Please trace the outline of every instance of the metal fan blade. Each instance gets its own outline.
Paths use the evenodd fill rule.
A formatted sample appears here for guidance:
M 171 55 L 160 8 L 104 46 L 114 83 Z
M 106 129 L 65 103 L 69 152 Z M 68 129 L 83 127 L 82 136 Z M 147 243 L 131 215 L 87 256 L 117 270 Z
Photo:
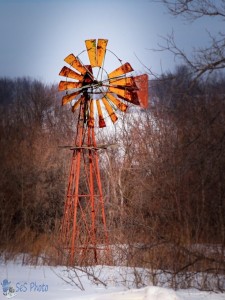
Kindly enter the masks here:
M 64 81 L 60 81 L 59 85 L 58 90 L 61 91 L 69 89 L 79 88 L 83 85 L 82 84 L 81 82 L 72 82 Z
M 108 78 L 114 78 L 130 72 L 134 70 L 133 69 L 129 63 L 127 62 L 121 66 L 113 71 L 109 74 L 108 73 Z
M 79 107 L 80 103 L 84 100 L 84 96 L 83 96 L 76 102 L 75 103 L 72 107 L 72 112 L 74 113 L 77 108 Z
M 129 100 L 126 98 L 120 95 L 118 95 L 118 97 L 133 104 L 141 106 L 140 105 L 140 104 L 138 96 L 137 91 L 131 91 L 130 93 L 129 91 L 130 97 L 131 99 Z
M 62 99 L 62 105 L 64 105 L 68 103 L 73 100 L 76 96 L 80 94 L 80 91 L 76 92 L 75 92 L 68 95 L 65 95 Z
M 132 88 L 137 89 L 137 86 L 135 82 L 133 77 L 127 77 L 125 78 L 118 79 L 113 78 L 109 80 L 109 83 L 113 85 L 118 86 L 116 85 Z
M 72 54 L 68 55 L 64 60 L 66 62 L 72 66 L 72 67 L 78 71 L 83 75 L 86 73 L 86 69 L 85 68 L 81 63 L 77 57 L 76 57 Z
M 130 91 L 125 88 L 120 88 L 112 87 L 110 86 L 108 90 L 109 91 L 118 95 L 122 97 L 128 101 L 131 101 L 132 100 L 132 96 Z
M 93 67 L 97 66 L 96 57 L 96 39 L 85 40 L 86 47 L 88 54 L 90 63 L 92 67 Z
M 102 111 L 100 103 L 100 100 L 96 100 L 97 109 L 99 118 L 99 127 L 101 128 L 106 127 L 106 124 L 104 120 Z
M 123 112 L 126 112 L 128 106 L 113 96 L 112 94 L 108 93 L 107 92 L 106 97 L 115 105 L 117 105 L 115 106 Z
M 66 77 L 75 79 L 81 81 L 83 80 L 83 75 L 81 75 L 77 73 L 69 68 L 65 66 L 61 69 L 61 70 L 59 74 L 60 75 Z
M 93 128 L 94 126 L 94 103 L 93 99 L 90 99 L 89 106 L 89 112 L 88 123 L 88 127 L 89 127 Z
M 113 109 L 105 97 L 101 99 L 103 100 L 102 101 L 107 111 L 107 112 L 111 119 L 114 124 L 117 120 L 118 119 L 116 115 L 113 110 Z
M 97 65 L 98 67 L 102 67 L 103 62 L 105 57 L 106 49 L 108 41 L 107 39 L 98 39 L 97 50 Z

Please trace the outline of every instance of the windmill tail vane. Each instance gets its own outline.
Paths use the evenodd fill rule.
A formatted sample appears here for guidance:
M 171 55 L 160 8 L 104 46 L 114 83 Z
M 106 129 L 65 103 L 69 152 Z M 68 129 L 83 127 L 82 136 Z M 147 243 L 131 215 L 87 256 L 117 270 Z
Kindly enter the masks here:
M 114 123 L 118 120 L 117 111 L 126 112 L 129 104 L 131 104 L 146 108 L 148 104 L 148 74 L 132 76 L 133 67 L 127 62 L 123 64 L 118 58 L 118 66 L 111 72 L 106 71 L 105 63 L 109 54 L 114 53 L 107 49 L 108 39 L 90 39 L 85 41 L 86 49 L 82 53 L 86 52 L 86 56 L 88 64 L 83 63 L 78 55 L 70 54 L 63 60 L 68 64 L 61 69 L 59 75 L 66 78 L 60 81 L 58 89 L 66 93 L 62 96 L 62 105 L 70 104 L 73 113 L 78 111 L 77 132 L 75 138 L 75 144 L 72 146 L 65 146 L 73 151 L 68 183 L 67 193 L 64 206 L 63 218 L 61 224 L 59 241 L 64 253 L 61 263 L 73 265 L 76 264 L 80 265 L 112 262 L 108 231 L 106 223 L 105 204 L 103 194 L 98 157 L 98 150 L 107 148 L 107 146 L 101 147 L 97 145 L 96 141 L 94 128 L 101 128 L 106 127 L 108 118 Z

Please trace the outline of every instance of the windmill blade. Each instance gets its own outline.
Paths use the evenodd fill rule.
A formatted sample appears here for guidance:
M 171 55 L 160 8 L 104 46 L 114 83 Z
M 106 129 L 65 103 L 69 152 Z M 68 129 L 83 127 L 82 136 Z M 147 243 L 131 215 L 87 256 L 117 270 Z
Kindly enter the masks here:
M 109 87 L 109 89 L 108 90 L 113 93 L 117 94 L 118 97 L 122 99 L 136 105 L 140 105 L 140 103 L 137 92 L 139 91 L 137 90 L 130 90 L 125 87 Z
M 102 67 L 104 61 L 106 50 L 107 45 L 108 41 L 107 39 L 98 39 L 97 50 L 97 65 L 98 67 Z
M 59 91 L 62 91 L 70 89 L 74 89 L 82 87 L 82 83 L 80 82 L 72 82 L 64 81 L 60 81 L 58 88 Z
M 61 76 L 62 76 L 74 79 L 81 81 L 83 80 L 83 75 L 81 75 L 77 73 L 69 68 L 65 66 L 61 69 L 61 70 L 59 74 Z
M 111 119 L 114 124 L 117 120 L 118 119 L 116 115 L 113 110 L 113 109 L 105 97 L 103 97 L 102 100 L 103 103 L 107 111 L 107 112 Z
M 130 91 L 125 88 L 112 87 L 110 86 L 108 90 L 109 91 L 118 95 L 122 97 L 127 101 L 131 101 L 132 99 L 131 91 Z
M 91 67 L 95 67 L 97 66 L 96 57 L 96 39 L 91 39 L 89 40 L 85 40 L 86 47 L 88 54 Z
M 78 71 L 83 75 L 86 73 L 86 69 L 85 68 L 81 63 L 77 57 L 76 57 L 72 54 L 68 55 L 64 60 L 66 62 L 72 66 L 72 67 Z
M 73 114 L 75 111 L 79 106 L 84 99 L 84 96 L 81 96 L 83 97 L 79 97 L 81 98 L 77 100 L 79 101 L 75 102 L 76 103 L 72 106 L 72 110 Z
M 138 96 L 137 91 L 133 91 L 129 92 L 129 95 L 131 99 L 129 100 L 126 98 L 120 95 L 118 95 L 118 97 L 126 101 L 128 101 L 133 104 L 135 105 L 139 105 L 140 107 L 140 104 Z
M 134 77 L 128 77 L 119 79 L 115 78 L 109 79 L 109 83 L 116 86 L 119 85 L 119 86 L 123 86 L 131 88 L 132 87 L 133 89 L 137 89 L 137 86 L 135 82 Z
M 99 98 L 98 100 L 96 100 L 97 109 L 99 118 L 99 127 L 101 128 L 106 127 L 106 124 L 104 120 L 102 111 L 100 103 L 100 102 Z
M 130 72 L 134 70 L 133 69 L 129 63 L 127 62 L 121 66 L 113 71 L 109 74 L 108 73 L 108 78 L 113 78 L 118 77 L 125 74 Z
M 128 106 L 113 96 L 112 94 L 108 93 L 107 92 L 106 96 L 115 106 L 123 112 L 126 112 Z
M 88 122 L 88 126 L 92 128 L 94 127 L 94 103 L 93 99 L 90 100 L 89 109 L 89 115 Z
M 71 101 L 78 95 L 80 94 L 80 91 L 76 92 L 75 92 L 68 95 L 65 95 L 62 99 L 62 105 L 65 105 Z

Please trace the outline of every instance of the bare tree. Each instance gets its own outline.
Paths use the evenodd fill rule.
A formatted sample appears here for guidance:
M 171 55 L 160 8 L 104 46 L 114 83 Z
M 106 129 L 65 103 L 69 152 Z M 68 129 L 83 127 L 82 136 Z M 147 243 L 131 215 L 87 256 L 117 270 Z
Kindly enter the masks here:
M 208 18 L 209 20 L 216 19 L 221 22 L 221 30 L 216 34 L 212 34 L 208 32 L 209 44 L 208 46 L 195 49 L 191 57 L 187 56 L 185 52 L 177 46 L 175 39 L 174 34 L 169 34 L 165 37 L 162 38 L 163 42 L 160 46 L 159 50 L 162 51 L 169 50 L 175 57 L 180 58 L 192 69 L 195 74 L 195 77 L 200 77 L 204 74 L 210 73 L 216 70 L 220 70 L 225 68 L 225 32 L 223 29 L 223 24 L 225 20 L 225 0 L 219 0 L 215 1 L 213 0 L 160 0 L 155 2 L 160 2 L 164 4 L 167 8 L 170 14 L 177 17 L 183 17 L 186 21 L 193 22 L 200 18 Z
M 1 148 L 0 159 L 1 169 L 0 182 L 0 236 L 1 238 L 0 249 L 23 252 L 37 250 L 42 252 L 43 240 L 42 239 L 45 235 L 45 244 L 48 239 L 47 235 L 53 230 L 57 221 L 60 217 L 62 213 L 65 185 L 65 178 L 67 178 L 67 160 L 69 161 L 69 152 L 62 151 L 58 146 L 66 144 L 72 140 L 73 130 L 71 124 L 72 114 L 60 108 L 60 102 L 57 96 L 57 90 L 55 86 L 48 86 L 39 81 L 28 78 L 18 78 L 13 80 L 5 78 L 0 80 L 0 131 L 1 135 L 0 144 Z

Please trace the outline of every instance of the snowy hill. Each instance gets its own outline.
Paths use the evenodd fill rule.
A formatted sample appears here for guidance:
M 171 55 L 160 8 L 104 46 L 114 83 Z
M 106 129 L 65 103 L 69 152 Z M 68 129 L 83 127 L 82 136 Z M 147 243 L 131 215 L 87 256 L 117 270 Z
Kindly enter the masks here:
M 10 262 L 8 263 L 1 263 L 0 274 L 1 287 L 0 300 L 10 298 L 10 296 L 16 300 L 41 300 L 56 300 L 60 299 L 71 300 L 81 299 L 86 300 L 161 300 L 179 300 L 183 299 L 196 300 L 225 300 L 225 295 L 199 291 L 195 290 L 184 290 L 174 291 L 170 289 L 152 286 L 148 286 L 140 289 L 127 289 L 123 284 L 119 284 L 111 275 L 115 276 L 116 273 L 114 268 L 102 268 L 108 276 L 107 288 L 91 280 L 84 276 L 80 276 L 81 284 L 85 291 L 83 291 L 74 285 L 75 279 L 72 275 L 68 273 L 65 267 L 31 266 L 22 266 L 20 263 Z M 3 295 L 4 289 L 6 291 L 8 286 L 11 290 L 4 294 Z

